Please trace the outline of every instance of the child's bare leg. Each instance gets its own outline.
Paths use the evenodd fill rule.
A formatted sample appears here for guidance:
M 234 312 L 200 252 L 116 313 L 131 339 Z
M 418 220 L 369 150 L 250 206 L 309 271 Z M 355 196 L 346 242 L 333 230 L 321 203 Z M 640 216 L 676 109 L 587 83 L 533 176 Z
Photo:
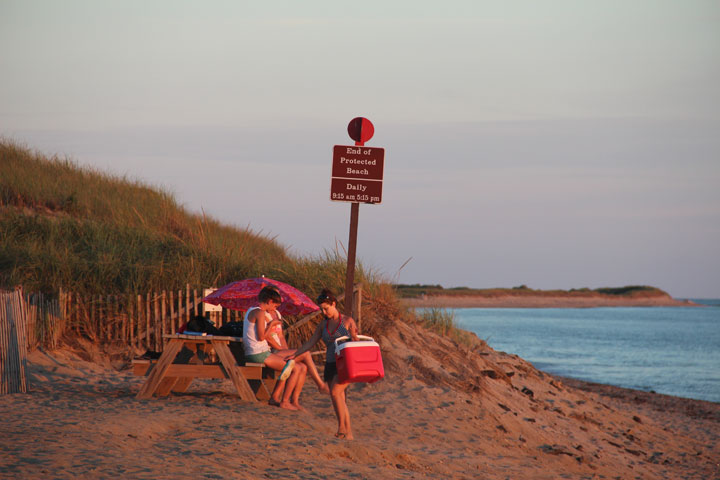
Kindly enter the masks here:
M 304 363 L 298 363 L 295 368 L 299 369 L 298 375 L 298 379 L 294 389 L 292 393 L 291 402 L 294 406 L 301 410 L 305 409 L 299 405 L 299 397 L 306 379 L 307 368 Z
M 282 408 L 293 410 L 298 410 L 299 408 L 292 403 L 290 398 L 297 385 L 299 378 L 302 374 L 302 367 L 298 368 L 297 365 L 293 370 L 289 378 L 287 379 L 284 393 L 283 394 L 282 400 L 279 405 Z
M 317 368 L 309 352 L 306 352 L 297 358 L 306 365 L 309 374 L 318 388 L 320 392 L 325 393 L 329 393 L 329 387 L 318 373 Z
M 292 410 L 297 410 L 297 408 L 290 403 L 289 399 L 297 381 L 297 373 L 294 368 L 289 378 L 283 382 L 278 381 L 271 397 L 275 404 L 280 407 Z M 284 367 L 286 363 L 283 357 L 275 354 L 272 354 L 265 359 L 265 365 L 277 371 L 281 371 Z M 284 384 L 285 388 L 283 393 L 282 386 L 278 384 Z
M 317 371 L 317 368 L 309 352 L 306 352 L 296 358 L 296 362 L 302 362 L 307 367 L 307 371 L 318 388 L 321 393 L 329 393 L 329 388 Z M 296 350 L 292 349 L 288 350 L 277 351 L 278 355 L 294 354 Z
M 286 381 L 282 381 L 278 379 L 275 384 L 275 386 L 271 395 L 269 402 L 272 405 L 278 406 L 280 404 L 283 391 L 284 387 L 285 387 Z

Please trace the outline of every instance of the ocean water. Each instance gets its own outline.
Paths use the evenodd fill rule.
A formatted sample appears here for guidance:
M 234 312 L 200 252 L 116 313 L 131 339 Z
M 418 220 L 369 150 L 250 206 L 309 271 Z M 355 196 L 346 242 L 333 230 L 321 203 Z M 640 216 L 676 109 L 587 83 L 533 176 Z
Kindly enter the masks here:
M 601 383 L 690 398 L 720 402 L 720 300 L 702 300 L 708 307 L 655 307 L 559 309 L 500 309 L 478 308 L 455 309 L 455 318 L 460 327 L 475 333 L 496 350 L 517 354 L 538 368 L 549 373 Z

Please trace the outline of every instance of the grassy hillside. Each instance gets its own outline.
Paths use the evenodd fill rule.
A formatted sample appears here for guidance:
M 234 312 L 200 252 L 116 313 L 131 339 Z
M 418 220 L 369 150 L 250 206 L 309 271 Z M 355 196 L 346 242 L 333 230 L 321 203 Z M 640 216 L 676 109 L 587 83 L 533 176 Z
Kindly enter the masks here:
M 9 288 L 20 285 L 31 291 L 55 292 L 60 287 L 85 294 L 142 292 L 154 290 L 183 288 L 187 282 L 194 287 L 217 285 L 244 278 L 264 275 L 290 283 L 312 294 L 326 285 L 340 293 L 344 288 L 345 260 L 332 251 L 315 258 L 295 258 L 274 240 L 248 230 L 225 226 L 210 217 L 190 213 L 180 206 L 171 194 L 138 181 L 110 175 L 78 165 L 65 158 L 48 158 L 12 142 L 0 140 L 0 287 Z M 355 277 L 375 290 L 382 288 L 360 267 Z
M 444 288 L 440 285 L 423 285 L 415 284 L 411 285 L 399 284 L 393 286 L 396 291 L 401 298 L 416 298 L 423 295 L 430 296 L 473 296 L 490 297 L 515 296 L 520 297 L 524 296 L 567 297 L 602 296 L 606 295 L 636 298 L 663 296 L 670 296 L 665 292 L 655 287 L 645 286 L 606 287 L 592 290 L 588 288 L 565 290 L 538 290 L 529 288 L 524 285 L 512 288 L 475 289 L 466 287 Z

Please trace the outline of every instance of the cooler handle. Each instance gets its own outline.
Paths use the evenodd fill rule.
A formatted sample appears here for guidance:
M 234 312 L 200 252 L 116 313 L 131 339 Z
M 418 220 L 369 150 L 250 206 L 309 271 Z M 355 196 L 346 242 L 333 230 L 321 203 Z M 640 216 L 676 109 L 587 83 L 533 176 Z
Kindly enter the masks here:
M 349 336 L 344 336 L 340 337 L 335 340 L 335 345 L 337 349 L 338 343 L 339 341 L 343 340 L 348 341 L 351 337 Z M 364 340 L 373 341 L 375 340 L 371 337 L 362 335 L 357 335 L 357 338 Z

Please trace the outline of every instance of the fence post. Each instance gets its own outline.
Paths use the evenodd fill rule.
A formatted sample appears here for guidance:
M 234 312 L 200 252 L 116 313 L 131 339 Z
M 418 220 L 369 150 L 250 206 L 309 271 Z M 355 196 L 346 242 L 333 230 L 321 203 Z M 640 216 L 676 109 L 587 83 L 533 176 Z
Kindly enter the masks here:
M 167 312 L 166 305 L 166 291 L 162 291 L 160 299 L 161 305 L 161 330 L 162 334 L 161 338 L 161 342 L 163 345 L 163 351 L 164 349 L 164 345 L 165 341 L 164 336 L 167 332 L 166 327 L 166 320 L 167 322 L 166 313 Z
M 142 307 L 142 296 L 138 294 L 137 297 L 137 306 L 136 310 L 137 314 L 137 323 L 138 327 L 137 334 L 138 332 L 137 339 L 137 345 L 138 349 L 142 349 L 142 331 L 140 327 L 141 323 L 143 310 Z
M 37 338 L 38 340 L 37 327 L 38 310 L 37 301 L 34 294 L 27 294 L 24 298 L 25 302 L 26 320 L 26 334 L 27 346 L 30 352 L 37 347 Z
M 177 311 L 178 315 L 177 322 L 177 327 L 179 331 L 180 326 L 184 323 L 182 319 L 182 291 L 180 288 L 177 293 L 178 294 L 177 299 Z
M 48 323 L 52 325 L 51 332 L 52 330 L 52 347 L 56 349 L 58 340 L 66 327 L 67 318 L 61 316 L 59 305 L 52 300 L 46 301 L 43 295 L 42 312 L 43 321 L 47 320 Z
M 103 296 L 98 294 L 94 305 L 95 315 L 95 322 L 96 322 L 93 326 L 96 337 L 98 341 L 102 341 L 104 337 L 104 330 L 106 326 L 103 322 L 103 312 L 102 308 L 103 304 Z
M 135 335 L 134 328 L 134 316 L 133 318 L 134 311 L 132 301 L 132 296 L 128 292 L 126 300 L 126 305 L 128 317 L 129 331 L 126 340 L 131 347 L 134 347 L 134 339 Z
M 72 322 L 73 313 L 73 297 L 77 295 L 72 293 L 68 291 L 66 299 L 66 309 L 64 317 L 68 322 Z M 46 330 L 50 337 L 52 343 L 54 337 L 54 333 L 53 328 L 49 326 Z
M 158 334 L 159 320 L 158 322 L 159 313 L 158 296 L 157 292 L 153 292 L 153 328 L 155 340 L 154 347 L 155 345 L 155 351 L 161 351 L 161 341 Z
M 149 351 L 152 347 L 151 338 L 151 314 L 150 305 L 151 295 L 149 291 L 146 295 L 145 303 L 146 335 L 146 347 Z
M 175 310 L 174 291 L 171 290 L 169 293 L 169 298 L 170 320 L 170 332 L 171 334 L 175 334 L 176 330 L 175 319 Z
M 119 306 L 119 299 L 118 295 L 113 295 L 113 322 L 115 326 L 114 333 L 114 340 L 119 340 L 122 336 L 122 318 Z
M 112 295 L 107 295 L 105 299 L 104 312 L 105 322 L 104 320 L 105 328 L 105 341 L 110 342 L 113 337 L 113 331 L 112 312 L 111 308 L 112 302 Z
M 188 282 L 186 285 L 186 293 L 185 302 L 186 306 L 185 313 L 185 321 L 188 322 L 190 321 L 190 286 Z

